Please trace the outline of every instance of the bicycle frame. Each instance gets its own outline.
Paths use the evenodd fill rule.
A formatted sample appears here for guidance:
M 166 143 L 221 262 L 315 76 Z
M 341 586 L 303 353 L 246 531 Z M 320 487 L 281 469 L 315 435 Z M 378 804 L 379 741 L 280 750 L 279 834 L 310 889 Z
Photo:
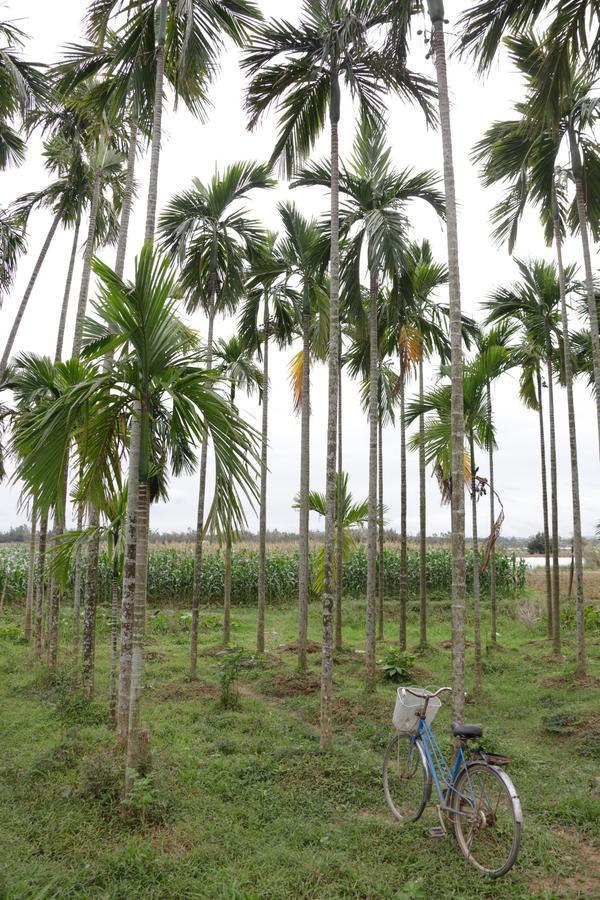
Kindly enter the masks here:
M 463 745 L 458 749 L 452 770 L 452 772 L 438 744 L 429 724 L 425 718 L 420 718 L 417 734 L 413 737 L 414 741 L 420 740 L 426 757 L 428 767 L 438 794 L 440 809 L 445 812 L 462 815 L 467 815 L 447 803 L 448 792 L 452 792 L 473 805 L 475 805 L 475 795 L 471 782 L 465 758 Z M 471 798 L 466 796 L 452 786 L 462 768 L 466 771 Z

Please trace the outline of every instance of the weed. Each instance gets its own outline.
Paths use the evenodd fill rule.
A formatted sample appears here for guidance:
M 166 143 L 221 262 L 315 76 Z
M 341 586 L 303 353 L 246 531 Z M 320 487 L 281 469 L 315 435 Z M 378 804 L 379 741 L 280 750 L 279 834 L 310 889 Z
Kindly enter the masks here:
M 412 677 L 414 667 L 416 660 L 415 656 L 406 651 L 397 648 L 389 649 L 389 651 L 380 663 L 384 680 L 391 681 L 397 683 L 410 681 Z

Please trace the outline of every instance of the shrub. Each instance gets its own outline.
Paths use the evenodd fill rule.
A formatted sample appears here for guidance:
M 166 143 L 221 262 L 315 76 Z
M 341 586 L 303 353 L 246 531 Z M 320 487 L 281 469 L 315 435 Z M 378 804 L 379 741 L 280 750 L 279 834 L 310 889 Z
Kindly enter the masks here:
M 528 553 L 533 555 L 538 554 L 545 554 L 545 541 L 543 532 L 539 532 L 530 538 L 526 546 Z
M 588 603 L 584 608 L 584 627 L 586 632 L 595 633 L 600 631 L 600 608 Z M 565 628 L 570 629 L 575 628 L 576 622 L 576 612 L 575 607 L 570 606 L 563 609 L 561 613 L 561 623 Z
M 172 792 L 161 780 L 158 772 L 151 772 L 133 779 L 128 795 L 122 802 L 122 807 L 128 819 L 137 825 L 147 826 L 152 825 L 161 825 L 168 821 L 172 812 Z
M 26 640 L 21 629 L 17 624 L 10 623 L 0 625 L 0 641 L 5 641 L 19 644 L 26 643 Z
M 389 651 L 380 663 L 384 679 L 397 683 L 410 681 L 412 678 L 412 672 L 415 662 L 415 657 L 408 652 L 395 647 Z
M 236 683 L 241 673 L 255 667 L 258 661 L 242 647 L 225 649 L 218 654 L 221 659 L 216 668 L 218 676 L 220 691 L 220 704 L 224 709 L 233 708 L 238 705 L 238 695 Z
M 579 721 L 579 716 L 575 711 L 565 709 L 556 711 L 550 715 L 542 717 L 542 723 L 546 731 L 552 734 L 563 735 L 567 735 L 572 734 Z
M 122 758 L 109 751 L 102 751 L 84 758 L 82 764 L 79 791 L 81 797 L 91 799 L 98 802 L 103 808 L 114 810 L 118 805 L 123 784 L 124 772 Z

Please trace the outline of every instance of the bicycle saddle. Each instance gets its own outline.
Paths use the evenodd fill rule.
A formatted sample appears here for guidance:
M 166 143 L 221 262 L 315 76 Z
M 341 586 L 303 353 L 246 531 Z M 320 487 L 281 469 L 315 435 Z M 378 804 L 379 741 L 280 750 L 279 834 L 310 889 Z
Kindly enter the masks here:
M 483 729 L 481 725 L 475 724 L 462 724 L 455 722 L 451 722 L 451 732 L 453 736 L 458 737 L 471 738 L 483 736 Z

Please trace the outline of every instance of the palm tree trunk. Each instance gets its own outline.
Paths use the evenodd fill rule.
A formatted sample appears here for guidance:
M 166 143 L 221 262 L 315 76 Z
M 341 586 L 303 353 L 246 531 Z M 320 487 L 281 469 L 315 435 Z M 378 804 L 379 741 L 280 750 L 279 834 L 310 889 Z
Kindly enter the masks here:
M 116 727 L 117 702 L 118 686 L 118 640 L 119 618 L 119 586 L 118 569 L 116 561 L 116 546 L 118 542 L 118 533 L 113 536 L 112 561 L 111 600 L 111 666 L 108 715 L 108 727 L 113 731 Z
M 582 678 L 586 674 L 583 563 L 580 496 L 575 411 L 573 393 L 573 367 L 569 332 L 564 269 L 562 255 L 562 239 L 557 211 L 554 218 L 554 235 L 556 247 L 560 293 L 565 377 L 567 396 L 573 515 L 573 554 L 576 590 L 576 632 L 577 636 L 576 675 Z
M 7 367 L 15 340 L 30 297 L 51 243 L 60 222 L 63 213 L 62 206 L 55 215 L 43 245 L 38 256 L 18 310 L 6 343 L 0 364 L 0 378 L 3 375 Z
M 369 363 L 369 444 L 368 509 L 367 596 L 366 625 L 366 690 L 373 690 L 375 686 L 376 670 L 376 604 L 377 576 L 376 567 L 377 545 L 377 444 L 378 422 L 378 354 L 377 299 L 378 288 L 376 271 L 371 268 L 370 275 L 369 337 L 370 350 Z
M 47 613 L 46 636 L 47 655 L 48 665 L 50 669 L 55 669 L 58 661 L 59 634 L 60 594 L 60 590 L 56 579 L 53 575 L 50 579 L 48 595 Z M 56 544 L 56 538 L 63 533 L 63 526 L 58 524 L 55 515 L 54 522 L 54 533 L 52 537 L 52 543 Z
M 31 641 L 32 631 L 32 619 L 35 588 L 35 571 L 36 549 L 37 514 L 35 500 L 32 505 L 30 545 L 29 552 L 26 603 L 24 623 L 24 634 L 27 641 Z
M 95 639 L 98 586 L 98 570 L 100 535 L 98 528 L 99 522 L 98 510 L 92 506 L 89 517 L 89 525 L 96 530 L 88 540 L 87 553 L 86 583 L 84 597 L 83 638 L 82 669 L 84 695 L 89 699 L 93 696 L 94 687 Z
M 123 580 L 121 610 L 121 644 L 119 670 L 119 691 L 117 715 L 117 735 L 121 743 L 126 743 L 130 702 L 134 612 L 136 576 L 137 518 L 140 444 L 140 405 L 138 400 L 132 404 L 128 473 L 128 488 L 125 527 L 125 553 L 123 563 Z
M 195 680 L 197 671 L 198 637 L 199 614 L 202 584 L 202 571 L 204 528 L 204 513 L 205 503 L 208 443 L 206 437 L 202 444 L 200 464 L 196 535 L 194 567 L 194 576 L 192 594 L 192 618 L 190 648 L 190 677 Z M 215 296 L 213 291 L 209 303 L 207 339 L 207 367 L 212 369 L 213 340 L 215 309 Z
M 543 527 L 545 551 L 545 576 L 547 623 L 547 637 L 552 640 L 553 630 L 552 583 L 551 575 L 549 522 L 548 511 L 547 476 L 545 436 L 542 391 L 542 382 L 541 373 L 538 366 L 537 373 L 538 412 L 540 443 L 540 458 L 542 490 Z
M 101 172 L 98 168 L 95 174 L 89 218 L 88 231 L 83 262 L 81 283 L 76 315 L 72 352 L 72 357 L 78 358 L 80 354 L 82 338 L 83 322 L 85 317 L 88 299 L 92 260 L 94 252 L 97 216 L 101 186 Z
M 496 548 L 494 543 L 490 555 L 489 565 L 490 577 L 490 596 L 491 618 L 491 643 L 496 645 L 497 621 L 496 571 Z M 493 446 L 490 445 L 488 453 L 490 496 L 490 535 L 492 535 L 495 527 L 495 504 L 494 481 L 494 453 Z M 489 382 L 486 385 L 488 406 L 491 414 L 492 405 L 491 396 L 491 386 Z
M 570 127 L 568 131 L 571 155 L 572 174 L 574 178 L 576 191 L 576 198 L 584 262 L 585 279 L 591 339 L 593 368 L 599 441 L 600 443 L 600 338 L 598 318 L 598 310 L 594 285 L 594 278 L 589 241 L 588 218 L 583 179 L 583 169 L 580 152 L 575 131 Z
M 74 269 L 77 253 L 81 219 L 80 209 L 77 214 L 71 251 L 60 316 L 55 353 L 55 362 L 61 361 L 62 355 L 66 320 L 71 290 Z
M 44 598 L 44 585 L 45 563 L 47 539 L 48 515 L 45 513 L 41 515 L 36 573 L 35 592 L 34 629 L 34 648 L 36 656 L 41 657 L 42 651 L 42 629 Z
M 301 443 L 300 482 L 299 539 L 299 621 L 298 644 L 298 669 L 305 672 L 307 666 L 306 647 L 308 631 L 309 571 L 309 502 L 310 480 L 310 318 L 306 305 L 308 291 L 305 287 L 305 307 L 302 320 L 303 354 L 302 367 Z
M 152 244 L 154 240 L 158 187 L 158 180 L 162 126 L 163 85 L 164 81 L 165 48 L 168 6 L 167 0 L 160 0 L 158 39 L 156 53 L 155 93 L 151 145 L 151 157 L 144 242 Z
M 73 592 L 73 643 L 74 653 L 77 658 L 78 653 L 80 634 L 81 591 L 82 583 L 82 571 L 81 550 L 79 547 L 76 552 L 75 559 L 74 585 Z M 81 532 L 83 528 L 84 514 L 83 504 L 79 503 L 77 509 L 77 518 L 76 531 Z
M 465 629 L 466 597 L 464 474 L 464 407 L 462 365 L 462 330 L 457 215 L 454 174 L 449 95 L 446 66 L 443 3 L 438 0 L 427 0 L 432 23 L 432 40 L 437 75 L 439 108 L 442 139 L 444 179 L 446 197 L 451 354 L 452 490 L 452 556 L 453 564 L 452 587 L 452 660 L 453 714 L 456 720 L 463 721 L 464 711 Z
M 419 553 L 419 643 L 422 648 L 427 647 L 427 600 L 426 577 L 426 472 L 425 449 L 425 424 L 424 417 L 422 413 L 419 417 L 419 506 L 420 530 Z M 423 361 L 421 356 L 419 360 L 419 400 L 422 405 L 424 393 Z
M 408 595 L 407 572 L 407 510 L 406 443 L 405 398 L 405 370 L 401 360 L 400 365 L 399 387 L 400 405 L 400 488 L 401 492 L 400 509 L 400 574 L 399 582 L 400 594 L 399 598 L 400 602 L 399 641 L 401 650 L 406 650 L 407 640 L 407 605 Z
M 340 99 L 340 91 L 337 72 L 332 73 L 330 107 L 331 151 L 331 229 L 330 258 L 330 324 L 328 374 L 328 408 L 326 464 L 326 509 L 324 555 L 323 610 L 323 631 L 321 665 L 320 727 L 320 745 L 322 749 L 329 748 L 332 736 L 331 714 L 332 710 L 333 664 L 334 538 L 336 503 L 336 434 L 339 388 L 339 273 L 340 260 L 339 235 L 339 147 L 338 130 Z
M 343 419 L 342 386 L 341 341 L 341 331 L 338 343 L 338 398 L 337 421 L 337 481 L 336 514 L 335 562 L 336 572 L 334 581 L 335 585 L 335 648 L 337 652 L 343 649 L 343 525 L 344 520 L 343 511 L 343 440 L 342 423 Z
M 552 548 L 552 584 L 553 606 L 553 652 L 558 656 L 561 650 L 560 631 L 560 583 L 559 560 L 558 531 L 558 500 L 556 447 L 553 378 L 553 369 L 550 355 L 548 351 L 547 366 L 549 397 L 550 454 L 551 494 Z
M 265 293 L 264 309 L 263 370 L 262 419 L 261 450 L 260 495 L 259 520 L 258 592 L 257 601 L 257 651 L 262 654 L 265 650 L 265 618 L 266 596 L 266 523 L 268 432 L 269 364 L 269 333 L 270 329 L 268 295 Z
M 224 563 L 224 597 L 223 620 L 223 642 L 224 646 L 228 646 L 230 641 L 231 619 L 232 572 L 232 528 L 231 516 L 228 517 L 228 527 L 226 537 Z M 233 409 L 235 401 L 235 385 L 232 381 L 230 393 L 230 402 Z
M 469 436 L 469 445 L 471 461 L 471 494 L 472 528 L 473 579 L 474 634 L 475 674 L 475 692 L 480 693 L 482 684 L 481 634 L 480 580 L 477 517 L 477 490 L 474 437 L 471 429 Z
M 139 774 L 147 752 L 147 747 L 141 738 L 140 727 L 140 714 L 143 667 L 143 649 L 146 609 L 148 566 L 149 502 L 149 487 L 147 481 L 140 479 L 138 489 L 137 523 L 136 527 L 137 547 L 135 579 L 135 594 L 133 628 L 130 697 L 128 722 L 125 785 L 125 794 L 127 795 L 137 774 Z
M 379 545 L 378 558 L 378 597 L 379 601 L 378 610 L 378 640 L 384 640 L 384 604 L 385 582 L 384 541 L 384 483 L 383 462 L 382 419 L 380 403 L 378 403 L 378 540 Z M 379 395 L 382 393 L 379 385 Z
M 135 184 L 135 166 L 137 150 L 137 142 L 138 126 L 136 120 L 132 119 L 130 127 L 127 162 L 126 179 L 121 211 L 115 268 L 115 272 L 119 278 L 123 278 L 126 256 L 130 217 L 132 208 Z

